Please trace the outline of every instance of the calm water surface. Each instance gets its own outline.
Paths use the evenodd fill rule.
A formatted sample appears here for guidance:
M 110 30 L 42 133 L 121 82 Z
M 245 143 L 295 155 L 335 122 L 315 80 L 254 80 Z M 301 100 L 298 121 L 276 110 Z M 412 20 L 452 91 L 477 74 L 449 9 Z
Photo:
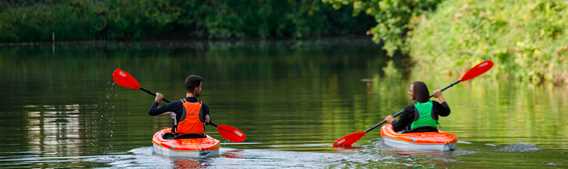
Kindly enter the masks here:
M 544 86 L 535 87 L 504 80 L 493 80 L 485 76 L 453 88 L 444 94 L 452 109 L 450 117 L 441 119 L 441 129 L 456 133 L 459 137 L 458 150 L 449 153 L 415 152 L 392 149 L 381 144 L 377 131 L 370 133 L 351 150 L 335 150 L 330 146 L 334 139 L 359 129 L 364 129 L 380 121 L 384 115 L 397 111 L 409 103 L 406 93 L 407 85 L 414 80 L 424 80 L 432 89 L 443 86 L 458 78 L 443 72 L 432 72 L 425 68 L 408 68 L 408 59 L 393 59 L 386 57 L 370 42 L 357 40 L 346 42 L 265 43 L 244 44 L 152 45 L 130 45 L 87 47 L 82 46 L 22 48 L 8 47 L 0 48 L 0 92 L 2 96 L 0 103 L 0 168 L 136 168 L 394 168 L 567 168 L 568 164 L 568 93 L 567 89 Z M 111 73 L 118 66 L 135 75 L 145 88 L 162 92 L 171 100 L 183 97 L 183 78 L 191 72 L 206 77 L 204 99 L 209 105 L 215 122 L 237 126 L 248 134 L 247 142 L 237 144 L 223 141 L 221 156 L 199 159 L 174 159 L 153 155 L 151 148 L 151 137 L 154 132 L 170 125 L 167 117 L 151 117 L 146 113 L 153 99 L 141 92 L 125 90 L 112 84 Z M 207 128 L 213 137 L 220 138 L 213 128 Z

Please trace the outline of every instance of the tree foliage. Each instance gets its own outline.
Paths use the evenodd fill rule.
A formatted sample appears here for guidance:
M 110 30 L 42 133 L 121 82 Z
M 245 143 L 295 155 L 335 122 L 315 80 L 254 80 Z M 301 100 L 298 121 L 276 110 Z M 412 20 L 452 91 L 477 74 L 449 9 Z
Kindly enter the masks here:
M 474 63 L 482 59 L 491 58 L 496 62 L 497 68 L 494 74 L 501 75 L 535 83 L 552 82 L 557 84 L 568 83 L 568 2 L 555 0 L 492 0 L 484 1 L 468 0 L 461 1 L 448 1 L 442 4 L 436 13 L 420 22 L 411 39 L 411 55 L 418 61 L 428 64 L 435 64 L 437 69 L 450 69 L 454 67 L 468 67 L 464 63 Z
M 373 40 L 378 43 L 382 43 L 384 48 L 392 55 L 398 49 L 404 53 L 408 52 L 408 47 L 407 40 L 409 33 L 413 31 L 417 23 L 418 18 L 425 13 L 434 11 L 436 7 L 442 0 L 370 0 L 366 1 L 358 0 L 323 0 L 324 2 L 332 4 L 337 9 L 346 6 L 351 6 L 354 10 L 355 14 L 362 12 L 374 18 L 377 24 L 372 28 L 370 29 L 369 33 L 373 35 Z
M 319 0 L 248 0 L 234 1 L 230 0 L 218 1 L 186 0 L 182 1 L 162 0 L 62 0 L 58 1 L 44 0 L 25 0 L 21 1 L 8 1 L 0 4 L 0 42 L 46 41 L 51 39 L 51 35 L 55 33 L 57 40 L 131 40 L 154 39 L 240 39 L 244 38 L 261 39 L 286 38 L 308 38 L 335 35 L 358 34 L 362 35 L 368 27 L 374 24 L 372 18 L 365 16 L 352 17 L 353 10 L 349 8 L 337 10 Z

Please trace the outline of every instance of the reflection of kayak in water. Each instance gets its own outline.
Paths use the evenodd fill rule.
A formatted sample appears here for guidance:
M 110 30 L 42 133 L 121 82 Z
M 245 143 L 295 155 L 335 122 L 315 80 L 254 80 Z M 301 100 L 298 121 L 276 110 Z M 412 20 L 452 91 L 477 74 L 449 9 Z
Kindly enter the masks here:
M 155 133 L 152 139 L 153 145 L 153 149 L 154 153 L 170 157 L 204 157 L 218 154 L 220 147 L 220 141 L 207 135 L 207 138 L 198 138 L 176 139 L 170 139 L 164 138 L 164 135 L 168 135 L 170 132 L 170 128 L 165 128 Z
M 389 124 L 382 127 L 380 131 L 380 134 L 384 143 L 388 146 L 401 149 L 410 150 L 438 151 L 451 151 L 455 149 L 455 145 L 457 141 L 457 138 L 455 134 L 450 133 L 442 131 L 436 132 L 419 132 L 403 133 L 403 134 L 396 132 L 392 129 L 392 125 Z
M 201 161 L 193 159 L 176 159 L 173 161 L 173 165 L 172 168 L 179 169 L 191 169 L 204 168 Z

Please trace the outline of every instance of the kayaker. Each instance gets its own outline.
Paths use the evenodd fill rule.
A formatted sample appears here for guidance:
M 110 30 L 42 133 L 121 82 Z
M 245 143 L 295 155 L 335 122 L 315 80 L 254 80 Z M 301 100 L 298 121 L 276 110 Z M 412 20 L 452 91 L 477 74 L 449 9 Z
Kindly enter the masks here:
M 438 120 L 439 116 L 445 117 L 450 114 L 450 108 L 439 90 L 434 91 L 433 98 L 435 99 L 430 99 L 429 91 L 425 83 L 420 81 L 415 81 L 409 86 L 408 94 L 413 101 L 411 105 L 406 106 L 401 113 L 399 119 L 395 120 L 391 114 L 384 118 L 386 122 L 392 124 L 394 132 L 421 132 L 438 131 Z
M 167 137 L 180 138 L 205 138 L 205 124 L 212 122 L 209 113 L 209 107 L 198 98 L 202 92 L 204 79 L 200 76 L 196 75 L 189 75 L 185 80 L 186 93 L 185 98 L 163 105 L 160 105 L 164 97 L 162 93 L 156 93 L 155 99 L 149 111 L 149 115 L 154 116 L 165 114 L 169 114 L 173 116 L 174 124 L 172 128 L 173 133 Z

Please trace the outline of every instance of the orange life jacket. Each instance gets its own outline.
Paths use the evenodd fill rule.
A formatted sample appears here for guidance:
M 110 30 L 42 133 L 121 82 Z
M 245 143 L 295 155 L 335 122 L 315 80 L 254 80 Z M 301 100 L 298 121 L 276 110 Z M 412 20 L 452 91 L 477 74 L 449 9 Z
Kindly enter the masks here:
M 202 103 L 200 102 L 189 102 L 184 99 L 182 102 L 183 103 L 184 111 L 185 111 L 184 115 L 177 124 L 176 133 L 181 134 L 204 134 L 204 123 L 200 120 L 199 116 L 201 111 Z

